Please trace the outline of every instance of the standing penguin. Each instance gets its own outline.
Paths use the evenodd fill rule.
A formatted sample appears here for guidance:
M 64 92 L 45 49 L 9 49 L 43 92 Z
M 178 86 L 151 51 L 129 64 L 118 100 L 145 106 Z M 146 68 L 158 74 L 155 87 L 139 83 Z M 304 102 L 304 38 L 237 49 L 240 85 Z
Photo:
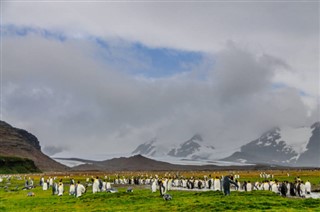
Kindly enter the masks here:
M 300 186 L 300 193 L 301 197 L 305 197 L 305 193 L 306 195 L 305 191 L 306 193 L 305 185 L 303 181 L 301 181 Z
M 41 177 L 40 180 L 39 185 L 42 186 L 43 186 L 44 181 L 44 177 Z
M 52 186 L 52 195 L 54 195 L 58 194 L 58 186 L 56 182 L 54 182 Z
M 220 191 L 221 189 L 221 183 L 219 177 L 217 176 L 214 181 L 214 185 L 213 186 L 215 191 Z
M 34 182 L 32 178 L 30 179 L 29 180 L 29 187 L 34 188 Z
M 75 186 L 72 182 L 72 184 L 70 184 L 69 193 L 69 195 L 75 195 L 76 192 L 75 189 L 76 191 Z
M 111 188 L 111 184 L 112 183 L 108 182 L 106 184 L 106 190 L 112 189 Z
M 157 189 L 156 180 L 153 180 L 152 182 L 152 186 L 151 187 L 152 193 L 156 192 Z
M 26 178 L 25 183 L 25 188 L 28 189 L 29 189 L 29 182 Z
M 93 190 L 93 193 L 99 192 L 100 191 L 99 187 L 100 183 L 99 181 L 99 177 L 97 176 L 93 181 L 92 190 L 93 188 L 92 192 Z
M 287 187 L 286 182 L 282 182 L 282 184 L 280 186 L 280 192 L 283 197 L 286 197 L 287 193 L 287 189 L 288 191 Z
M 104 192 L 106 191 L 107 185 L 106 181 L 104 180 L 102 183 L 102 187 L 101 191 Z
M 301 187 L 301 181 L 298 181 L 297 185 L 296 183 L 296 192 L 299 197 L 303 196 L 300 194 L 302 194 Z
M 58 196 L 62 196 L 64 191 L 64 186 L 62 182 L 62 179 L 61 179 L 58 185 Z
M 307 182 L 305 184 L 305 188 L 306 194 L 310 194 L 311 192 L 311 184 L 308 179 Z
M 212 180 L 211 175 L 209 175 L 210 179 L 209 177 L 208 184 L 208 189 L 212 189 L 213 179 Z
M 291 181 L 290 184 L 290 196 L 296 196 L 295 186 Z
M 248 192 L 252 191 L 252 187 L 253 187 L 251 182 L 249 180 L 246 185 L 246 188 Z
M 80 185 L 80 181 L 78 181 L 76 187 L 76 197 L 78 197 L 82 196 L 83 192 L 84 194 L 86 190 L 85 188 L 81 183 Z
M 271 185 L 271 191 L 275 193 L 279 193 L 279 187 L 278 182 L 276 179 L 275 182 L 274 181 Z
M 42 185 L 43 190 L 48 190 L 48 183 L 47 182 L 43 182 Z
M 167 183 L 167 189 L 169 192 L 172 188 L 173 179 L 170 177 Z
M 263 190 L 267 190 L 265 191 L 271 190 L 271 188 L 270 184 L 268 180 L 264 180 L 266 181 L 263 183 Z
M 163 196 L 165 192 L 165 188 L 163 184 L 164 182 L 161 180 L 158 181 L 159 187 L 160 195 Z
M 51 186 L 52 188 L 53 184 L 53 178 L 51 177 L 49 177 L 49 188 Z

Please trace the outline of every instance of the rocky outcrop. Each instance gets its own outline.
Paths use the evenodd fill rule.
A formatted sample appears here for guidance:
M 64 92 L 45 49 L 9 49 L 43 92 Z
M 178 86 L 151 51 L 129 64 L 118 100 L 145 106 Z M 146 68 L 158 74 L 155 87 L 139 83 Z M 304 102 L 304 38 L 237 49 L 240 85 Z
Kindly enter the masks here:
M 21 129 L 15 128 L 3 121 L 0 121 L 0 156 L 24 158 L 32 160 L 37 167 L 42 171 L 62 171 L 67 169 L 67 167 L 55 161 L 46 155 L 41 152 L 41 148 L 40 143 L 36 137 L 30 133 L 25 130 Z

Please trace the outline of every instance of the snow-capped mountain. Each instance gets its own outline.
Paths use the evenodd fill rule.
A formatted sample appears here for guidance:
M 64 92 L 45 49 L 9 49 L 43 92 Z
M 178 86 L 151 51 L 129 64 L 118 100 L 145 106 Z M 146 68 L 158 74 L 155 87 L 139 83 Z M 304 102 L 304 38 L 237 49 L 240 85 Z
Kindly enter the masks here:
M 162 157 L 167 155 L 168 149 L 164 146 L 160 144 L 159 143 L 157 139 L 157 138 L 152 139 L 152 140 L 139 145 L 132 153 L 133 155 L 138 154 L 139 154 L 151 157 Z
M 201 135 L 197 134 L 192 137 L 192 138 L 181 144 L 180 144 L 178 148 L 172 148 L 168 153 L 169 156 L 184 158 L 195 159 L 208 159 L 213 152 L 215 148 L 211 145 L 203 141 Z
M 152 155 L 156 152 L 155 151 L 156 146 L 154 144 L 156 141 L 156 139 L 154 139 L 152 140 L 139 145 L 132 153 L 133 154 L 151 155 Z
M 184 142 L 178 143 L 163 144 L 163 142 L 155 139 L 140 145 L 131 153 L 134 154 L 141 154 L 150 157 L 160 159 L 166 161 L 173 161 L 177 162 L 182 161 L 190 161 L 206 163 L 213 163 L 222 162 L 238 164 L 271 164 L 287 166 L 301 166 L 320 167 L 320 122 L 317 122 L 310 127 L 301 127 L 297 128 L 287 127 L 277 127 L 270 130 L 263 134 L 258 138 L 244 145 L 237 149 L 227 148 L 221 149 L 217 149 L 210 143 L 204 140 L 199 134 L 195 134 L 192 138 Z M 229 158 L 225 156 L 230 155 Z
M 320 132 L 319 125 L 320 127 L 319 121 L 310 127 L 291 128 L 287 127 L 281 128 L 275 128 L 265 133 L 259 138 L 241 146 L 240 151 L 236 152 L 230 156 L 221 160 L 228 161 L 254 163 L 264 163 L 282 165 L 302 165 L 303 158 L 310 158 L 303 164 L 311 166 L 320 166 L 319 152 Z M 313 155 L 314 153 L 315 161 L 311 161 L 311 156 L 306 155 Z
M 306 150 L 300 154 L 300 156 L 297 161 L 297 165 L 302 166 L 313 166 L 320 167 L 320 122 L 317 122 L 311 126 L 312 132 L 312 136 L 311 136 L 309 141 L 304 150 Z
M 200 159 L 208 159 L 213 152 L 215 148 L 211 145 L 204 141 L 200 134 L 195 134 L 192 138 L 178 145 L 172 144 L 163 146 L 155 139 L 140 145 L 131 153 L 134 154 L 141 154 L 146 156 L 157 157 L 172 157 L 184 159 L 191 159 L 195 160 Z

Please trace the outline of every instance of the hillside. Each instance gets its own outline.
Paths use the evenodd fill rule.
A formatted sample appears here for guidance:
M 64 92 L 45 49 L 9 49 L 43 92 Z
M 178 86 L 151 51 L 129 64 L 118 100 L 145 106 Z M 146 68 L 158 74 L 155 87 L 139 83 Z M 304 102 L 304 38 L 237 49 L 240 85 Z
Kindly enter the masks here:
M 87 163 L 76 166 L 71 169 L 74 171 L 194 171 L 217 170 L 247 170 L 266 169 L 270 169 L 271 166 L 265 165 L 259 165 L 237 166 L 227 166 L 205 165 L 179 165 L 155 160 L 145 157 L 141 155 L 136 155 L 131 157 L 127 157 L 114 158 L 109 160 L 101 161 L 91 161 Z M 273 170 L 276 166 L 272 166 Z
M 37 138 L 33 135 L 25 130 L 21 129 L 15 128 L 3 121 L 0 121 L 0 157 L 12 157 L 19 158 L 23 161 L 29 161 L 27 159 L 33 161 L 37 168 L 43 171 L 60 171 L 67 170 L 67 167 L 55 161 L 46 155 L 41 152 L 41 147 L 39 142 Z M 26 162 L 26 167 L 28 163 L 30 162 Z
M 301 166 L 320 166 L 320 122 L 315 122 L 311 127 L 312 131 L 312 135 L 309 140 L 309 141 L 306 146 L 305 150 L 300 156 L 297 161 L 297 164 Z
M 240 150 L 234 153 L 230 156 L 221 160 L 225 161 L 229 161 L 251 163 L 255 163 L 274 164 L 288 166 L 320 167 L 320 123 L 316 121 L 311 127 L 289 128 L 279 128 L 277 127 L 265 133 L 260 137 L 242 146 Z
M 41 170 L 37 168 L 33 161 L 29 159 L 20 158 L 14 157 L 6 157 L 0 156 L 0 174 L 7 174 L 26 173 L 34 173 L 41 172 Z

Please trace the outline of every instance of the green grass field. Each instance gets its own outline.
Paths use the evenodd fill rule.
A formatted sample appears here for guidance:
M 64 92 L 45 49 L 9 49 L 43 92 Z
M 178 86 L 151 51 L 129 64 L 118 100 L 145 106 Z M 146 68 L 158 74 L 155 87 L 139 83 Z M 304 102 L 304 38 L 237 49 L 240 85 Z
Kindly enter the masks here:
M 126 193 L 127 186 L 118 187 L 118 193 L 105 193 L 107 192 L 92 194 L 91 186 L 82 197 L 78 198 L 68 195 L 69 186 L 68 185 L 70 178 L 60 176 L 65 184 L 65 192 L 63 196 L 51 195 L 51 189 L 44 191 L 39 186 L 31 190 L 36 196 L 28 198 L 27 194 L 30 190 L 15 189 L 17 184 L 20 188 L 25 184 L 23 180 L 12 179 L 9 185 L 7 181 L 0 183 L 0 211 L 87 211 L 85 212 L 94 211 L 320 211 L 320 199 L 285 198 L 268 191 L 239 192 L 235 191 L 231 192 L 231 196 L 224 196 L 221 192 L 215 191 L 202 192 L 188 191 L 169 191 L 173 198 L 171 201 L 166 201 L 161 198 L 159 192 L 152 193 L 149 186 L 135 186 L 132 193 Z M 320 185 L 319 171 L 315 172 L 298 172 L 303 179 L 308 178 L 312 183 L 316 187 Z M 242 173 L 243 180 L 248 180 L 255 181 L 257 173 Z M 72 174 L 74 178 L 83 182 L 87 176 Z M 38 184 L 39 175 L 34 175 L 35 184 Z M 280 179 L 285 178 L 286 172 L 281 176 L 279 171 L 278 178 Z M 190 175 L 194 176 L 197 173 L 184 173 L 185 176 Z M 200 178 L 205 173 L 198 173 Z M 9 186 L 5 192 L 4 186 Z M 105 176 L 101 173 L 100 176 Z

